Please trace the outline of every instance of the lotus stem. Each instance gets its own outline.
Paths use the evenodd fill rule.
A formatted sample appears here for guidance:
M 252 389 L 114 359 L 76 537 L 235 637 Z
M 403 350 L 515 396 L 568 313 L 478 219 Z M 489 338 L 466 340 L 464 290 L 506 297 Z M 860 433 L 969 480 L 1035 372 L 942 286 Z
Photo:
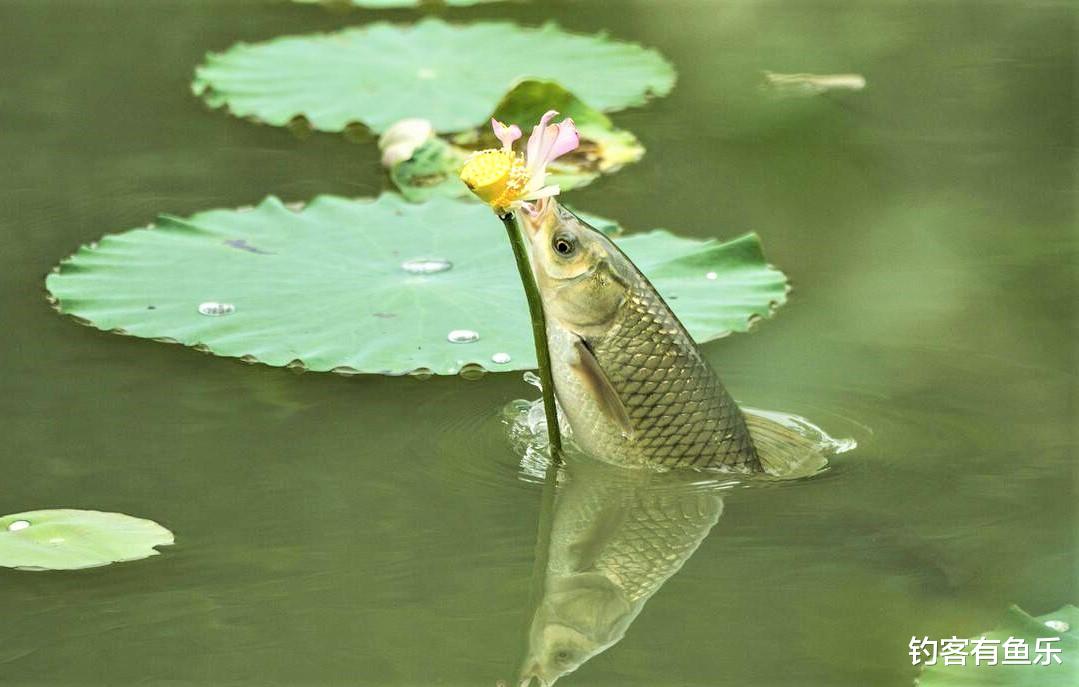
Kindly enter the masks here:
M 531 320 L 547 428 L 548 441 L 552 462 L 556 464 L 562 461 L 562 442 L 555 398 L 550 356 L 547 344 L 546 326 L 543 305 L 535 278 L 532 272 L 525 243 L 519 226 L 513 214 L 509 213 L 500 216 L 507 232 L 529 308 Z

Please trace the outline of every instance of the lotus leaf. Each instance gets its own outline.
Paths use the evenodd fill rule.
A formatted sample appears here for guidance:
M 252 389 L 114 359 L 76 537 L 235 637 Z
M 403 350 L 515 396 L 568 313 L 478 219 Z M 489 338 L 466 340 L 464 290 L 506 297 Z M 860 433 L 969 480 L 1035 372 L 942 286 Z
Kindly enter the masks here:
M 123 514 L 87 510 L 58 509 L 33 511 L 0 517 L 0 566 L 28 570 L 69 570 L 101 566 L 115 562 L 136 560 L 159 554 L 154 547 L 174 544 L 174 538 L 172 533 L 157 523 Z
M 481 125 L 508 89 L 522 77 L 554 79 L 575 93 L 587 94 L 590 104 L 605 112 L 643 104 L 649 96 L 667 95 L 676 79 L 671 65 L 656 51 L 606 38 L 569 33 L 552 24 L 531 28 L 493 21 L 455 26 L 431 17 L 411 26 L 380 22 L 327 34 L 284 37 L 257 44 L 240 43 L 220 54 L 210 54 L 196 72 L 192 90 L 213 107 L 227 107 L 231 113 L 282 127 L 301 117 L 317 130 L 339 132 L 358 122 L 379 133 L 403 118 L 420 117 L 430 120 L 438 132 L 461 132 Z
M 485 205 L 440 197 L 415 205 L 389 192 L 372 201 L 321 196 L 305 207 L 289 207 L 272 197 L 250 210 L 211 210 L 186 219 L 164 215 L 155 226 L 108 236 L 81 248 L 48 276 L 47 287 L 59 309 L 104 330 L 181 343 L 246 361 L 349 374 L 459 373 L 463 368 L 496 371 L 530 369 L 536 365 L 525 298 L 503 227 Z M 786 297 L 786 277 L 765 262 L 757 237 L 750 234 L 726 243 L 679 238 L 661 229 L 617 239 L 620 245 L 653 280 L 699 342 L 746 330 L 753 318 L 769 315 Z M 588 217 L 589 221 L 610 229 L 611 221 Z

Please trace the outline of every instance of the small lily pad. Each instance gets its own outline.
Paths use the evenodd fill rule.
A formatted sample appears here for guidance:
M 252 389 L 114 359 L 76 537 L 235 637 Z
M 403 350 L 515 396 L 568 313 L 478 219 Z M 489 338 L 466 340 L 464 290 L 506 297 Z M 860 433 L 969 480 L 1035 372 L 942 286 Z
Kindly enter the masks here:
M 582 142 L 575 151 L 558 159 L 549 166 L 549 183 L 558 184 L 564 191 L 588 184 L 601 174 L 615 172 L 624 165 L 639 160 L 645 150 L 633 133 L 615 128 L 609 117 L 590 106 L 556 82 L 528 79 L 519 83 L 506 94 L 481 128 L 452 137 L 452 142 L 433 138 L 417 148 L 411 157 L 392 166 L 390 170 L 391 180 L 410 201 L 421 202 L 435 195 L 454 197 L 466 196 L 468 191 L 458 178 L 457 172 L 470 153 L 478 149 L 500 146 L 487 123 L 492 117 L 507 124 L 517 124 L 526 135 L 547 110 L 557 110 L 562 117 L 573 118 Z
M 664 96 L 673 87 L 675 76 L 672 66 L 656 51 L 604 37 L 571 34 L 551 24 L 536 29 L 495 21 L 455 26 L 431 17 L 414 25 L 397 25 L 381 22 L 328 34 L 285 37 L 258 44 L 238 44 L 220 54 L 210 54 L 196 72 L 192 90 L 213 107 L 227 107 L 232 114 L 283 127 L 302 117 L 316 130 L 340 132 L 357 122 L 379 133 L 403 118 L 418 117 L 430 120 L 438 132 L 462 132 L 481 125 L 506 91 L 522 77 L 553 79 L 574 92 L 587 94 L 591 105 L 605 112 L 643 104 L 649 96 Z
M 123 514 L 85 510 L 58 509 L 33 511 L 0 517 L 0 566 L 25 570 L 69 570 L 95 567 L 117 562 L 137 560 L 158 554 L 154 547 L 174 544 L 174 537 L 171 532 L 157 523 Z
M 219 355 L 272 365 L 342 373 L 451 374 L 472 370 L 510 371 L 536 367 L 526 302 L 503 226 L 484 204 L 438 197 L 417 205 L 389 192 L 372 201 L 321 196 L 304 208 L 289 208 L 272 196 L 250 210 L 212 210 L 186 218 L 162 216 L 156 226 L 107 236 L 82 248 L 50 274 L 46 284 L 59 310 L 104 330 L 184 344 Z M 749 235 L 727 242 L 690 240 L 659 230 L 615 239 L 659 289 L 699 342 L 747 329 L 753 319 L 767 315 L 786 298 L 786 277 L 765 262 L 757 236 Z M 611 221 L 586 216 L 592 224 L 611 230 Z
M 977 662 L 970 647 L 965 650 L 966 659 L 963 665 L 944 665 L 943 659 L 938 656 L 936 663 L 926 667 L 916 682 L 917 687 L 1075 687 L 1079 682 L 1079 608 L 1068 605 L 1044 616 L 1032 617 L 1017 606 L 1011 606 L 999 627 L 981 635 L 990 642 L 997 642 L 996 651 L 997 660 L 993 665 L 986 661 Z M 1010 639 L 1017 640 L 1027 647 L 1027 658 L 1032 664 L 1005 664 L 1006 653 L 1002 645 Z M 1038 652 L 1039 639 L 1044 646 L 1059 649 L 1059 653 Z

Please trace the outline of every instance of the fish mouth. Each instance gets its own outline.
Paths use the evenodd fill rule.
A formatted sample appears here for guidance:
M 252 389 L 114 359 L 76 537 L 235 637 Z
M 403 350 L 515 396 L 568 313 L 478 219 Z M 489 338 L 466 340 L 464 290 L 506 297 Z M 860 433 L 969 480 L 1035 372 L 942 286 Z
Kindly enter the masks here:
M 545 198 L 536 202 L 534 211 L 530 212 L 524 208 L 517 211 L 517 217 L 519 225 L 523 227 L 530 241 L 535 240 L 540 233 L 544 225 L 549 221 L 557 206 L 557 202 L 550 198 Z
M 517 687 L 550 687 L 554 684 L 545 680 L 541 675 L 541 670 L 539 664 L 535 664 L 527 670 L 523 672 Z

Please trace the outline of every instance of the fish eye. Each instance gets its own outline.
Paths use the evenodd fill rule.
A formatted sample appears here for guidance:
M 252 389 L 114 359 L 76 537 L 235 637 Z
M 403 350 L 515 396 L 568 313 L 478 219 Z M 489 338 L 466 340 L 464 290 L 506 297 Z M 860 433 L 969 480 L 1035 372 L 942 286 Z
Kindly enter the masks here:
M 557 234 L 552 241 L 552 248 L 560 255 L 564 257 L 570 257 L 576 250 L 577 244 L 575 238 L 567 234 Z

